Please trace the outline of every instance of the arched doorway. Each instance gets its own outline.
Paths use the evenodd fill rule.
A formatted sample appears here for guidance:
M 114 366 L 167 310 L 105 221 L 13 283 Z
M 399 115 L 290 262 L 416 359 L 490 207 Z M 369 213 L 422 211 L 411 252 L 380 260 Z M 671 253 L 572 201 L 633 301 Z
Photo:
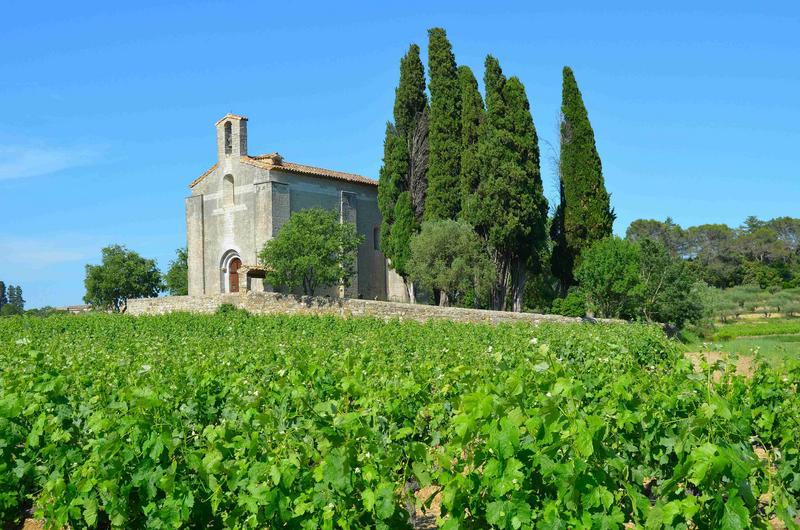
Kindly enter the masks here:
M 229 283 L 228 288 L 228 292 L 233 293 L 239 292 L 239 275 L 238 271 L 241 266 L 241 261 L 238 257 L 234 257 L 229 261 L 228 266 L 228 277 Z
M 239 292 L 239 269 L 243 266 L 242 261 L 237 250 L 231 249 L 224 252 L 220 260 L 220 275 L 219 292 L 224 293 Z

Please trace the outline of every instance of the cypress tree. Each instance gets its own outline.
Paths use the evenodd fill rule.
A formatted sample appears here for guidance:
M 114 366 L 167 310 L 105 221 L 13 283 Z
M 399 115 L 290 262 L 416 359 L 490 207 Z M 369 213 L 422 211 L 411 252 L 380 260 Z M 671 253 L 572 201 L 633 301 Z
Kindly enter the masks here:
M 15 297 L 14 295 L 15 302 L 14 306 L 19 314 L 24 311 L 24 307 L 25 301 L 23 297 L 23 294 L 21 286 L 16 286 L 15 291 Z
M 412 134 L 417 121 L 427 105 L 427 97 L 425 93 L 426 86 L 424 68 L 420 58 L 420 47 L 416 44 L 411 44 L 406 55 L 401 58 L 400 67 L 400 81 L 395 91 L 394 114 L 395 126 L 400 136 L 408 140 Z
M 413 43 L 400 62 L 400 79 L 395 92 L 394 123 L 387 123 L 385 134 L 383 164 L 379 173 L 378 204 L 382 215 L 381 232 L 381 249 L 398 273 L 406 279 L 405 264 L 408 258 L 410 237 L 416 229 L 421 218 L 426 186 L 424 180 L 427 167 L 427 97 L 425 93 L 424 68 L 420 58 L 420 47 Z M 395 228 L 395 223 L 399 223 L 401 227 Z M 415 213 L 414 204 L 419 207 Z M 410 210 L 411 217 L 406 216 Z M 413 294 L 413 288 L 408 291 Z
M 0 280 L 0 311 L 8 302 L 8 300 L 6 292 L 6 287 L 4 282 Z
M 485 64 L 486 116 L 480 131 L 478 146 L 478 161 L 481 171 L 477 187 L 469 202 L 470 206 L 464 215 L 487 241 L 495 263 L 497 276 L 492 295 L 492 304 L 495 309 L 504 309 L 510 285 L 515 310 L 522 310 L 522 295 L 529 271 L 538 272 L 541 254 L 546 245 L 546 224 L 547 202 L 544 197 L 540 171 L 538 140 L 527 97 L 522 83 L 515 77 L 506 80 L 495 57 L 488 56 Z
M 7 289 L 7 305 L 9 309 L 6 309 L 6 312 L 12 314 L 16 314 L 20 312 L 20 305 L 19 301 L 17 288 L 13 285 L 9 285 Z
M 556 212 L 552 229 L 552 234 L 555 245 L 551 263 L 554 275 L 560 280 L 563 292 L 574 283 L 573 270 L 579 263 L 581 253 L 595 242 L 611 235 L 615 215 L 610 205 L 610 197 L 605 188 L 601 161 L 596 147 L 594 135 L 582 97 L 573 73 L 569 67 L 564 67 L 563 75 L 560 138 L 560 159 L 559 163 L 561 204 Z
M 429 67 L 431 100 L 429 122 L 429 163 L 427 176 L 428 186 L 425 207 L 425 220 L 453 219 L 457 216 L 460 206 L 459 194 L 453 191 L 459 189 L 461 149 L 461 111 L 459 78 L 454 55 L 444 29 L 440 28 L 429 29 L 428 63 Z
M 480 176 L 480 169 L 478 157 L 478 144 L 481 125 L 484 119 L 485 110 L 483 100 L 478 88 L 478 83 L 471 69 L 463 65 L 458 67 L 458 72 L 461 97 L 461 160 L 460 164 L 461 204 L 462 211 L 467 209 L 472 195 L 477 187 Z
M 387 258 L 393 261 L 394 253 L 394 247 L 391 237 L 391 231 L 394 220 L 395 205 L 398 197 L 405 187 L 405 177 L 408 167 L 408 156 L 405 144 L 393 124 L 389 122 L 386 127 L 383 162 L 379 175 L 378 194 L 378 205 L 382 215 L 381 228 L 381 250 Z
M 544 194 L 541 176 L 538 137 L 530 109 L 530 104 L 523 85 L 517 77 L 511 77 L 505 85 L 503 93 L 507 111 L 506 127 L 510 134 L 512 159 L 515 169 L 508 174 L 512 190 L 507 197 L 509 208 L 512 213 L 507 219 L 512 260 L 510 269 L 511 279 L 511 294 L 514 311 L 522 311 L 523 294 L 529 272 L 541 273 L 541 259 L 547 247 L 547 220 L 548 204 Z

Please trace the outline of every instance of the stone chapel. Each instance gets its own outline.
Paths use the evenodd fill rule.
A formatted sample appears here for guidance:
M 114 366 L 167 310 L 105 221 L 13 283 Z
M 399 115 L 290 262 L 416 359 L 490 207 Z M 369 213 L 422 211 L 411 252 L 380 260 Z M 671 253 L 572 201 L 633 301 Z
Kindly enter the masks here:
M 377 181 L 363 176 L 285 161 L 279 153 L 248 155 L 247 117 L 229 114 L 216 122 L 217 162 L 189 185 L 192 194 L 185 200 L 187 232 L 189 289 L 189 296 L 268 290 L 264 283 L 264 267 L 258 263 L 257 256 L 267 241 L 273 237 L 294 212 L 309 208 L 318 207 L 337 210 L 342 221 L 353 223 L 365 239 L 358 250 L 355 276 L 346 292 L 336 287 L 320 294 L 370 299 L 408 301 L 408 295 L 401 278 L 387 266 L 386 258 L 380 250 L 379 238 L 381 218 L 377 203 Z

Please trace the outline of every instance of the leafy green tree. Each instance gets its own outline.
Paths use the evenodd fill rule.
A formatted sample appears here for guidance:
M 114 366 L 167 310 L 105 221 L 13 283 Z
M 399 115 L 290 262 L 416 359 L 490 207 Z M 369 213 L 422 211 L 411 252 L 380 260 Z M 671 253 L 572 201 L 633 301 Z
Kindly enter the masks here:
M 424 216 L 425 220 L 455 219 L 460 207 L 459 195 L 453 191 L 459 189 L 461 152 L 461 90 L 455 58 L 444 29 L 440 28 L 433 28 L 428 31 L 429 37 L 428 60 L 431 98 L 429 132 L 429 148 L 428 185 Z
M 498 275 L 492 290 L 492 308 L 504 310 L 510 286 L 513 309 L 520 312 L 528 271 L 539 271 L 541 255 L 546 248 L 547 201 L 544 197 L 540 173 L 538 141 L 526 94 L 521 82 L 515 77 L 506 80 L 495 57 L 488 56 L 485 63 L 486 117 L 481 128 L 478 146 L 478 155 L 481 172 L 477 186 L 466 202 L 467 206 L 461 214 L 486 241 Z
M 705 224 L 697 226 L 690 227 L 685 231 L 687 255 L 693 268 L 701 279 L 710 285 L 722 288 L 731 287 L 742 283 L 742 267 L 744 259 L 736 247 L 736 232 L 724 224 Z
M 441 290 L 440 305 L 445 306 L 462 302 L 466 294 L 472 293 L 479 299 L 485 297 L 494 278 L 493 266 L 483 245 L 482 241 L 468 223 L 449 220 L 427 221 L 422 224 L 421 231 L 411 240 L 411 259 L 409 264 L 410 274 L 415 283 L 425 288 Z
M 480 178 L 480 163 L 478 153 L 478 145 L 481 128 L 485 114 L 483 99 L 479 91 L 477 81 L 472 71 L 469 67 L 463 65 L 458 67 L 458 72 L 461 95 L 461 159 L 460 163 L 461 205 L 462 210 L 466 208 L 472 195 L 477 188 Z
M 697 322 L 706 317 L 708 310 L 703 297 L 699 291 L 706 285 L 697 280 L 685 262 L 670 255 L 669 250 L 660 242 L 645 238 L 638 242 L 640 250 L 640 286 L 636 289 L 641 298 L 641 317 L 648 321 L 653 321 L 672 325 L 679 329 L 684 327 L 687 322 Z
M 354 224 L 340 222 L 336 212 L 317 208 L 295 212 L 282 227 L 274 238 L 268 241 L 259 255 L 260 260 L 267 268 L 266 281 L 275 286 L 283 286 L 293 290 L 300 287 L 305 295 L 314 295 L 319 288 L 335 285 L 348 286 L 354 273 L 358 247 L 363 241 L 363 237 L 357 233 Z
M 766 225 L 774 231 L 778 239 L 783 242 L 790 251 L 796 256 L 800 251 L 800 219 L 788 217 L 780 217 L 769 220 Z
M 6 290 L 6 286 L 4 282 L 0 280 L 0 311 L 2 311 L 2 309 L 7 303 L 8 305 L 8 300 Z
M 638 219 L 632 222 L 626 231 L 626 239 L 633 241 L 640 241 L 644 239 L 648 239 L 662 243 L 669 252 L 672 257 L 683 257 L 686 252 L 686 237 L 682 228 L 678 225 L 668 216 L 663 222 L 651 219 Z
M 188 295 L 188 255 L 186 247 L 176 249 L 176 258 L 170 262 L 169 267 L 164 279 L 166 284 L 167 289 L 172 296 Z
M 602 172 L 602 164 L 596 147 L 594 133 L 579 89 L 572 70 L 566 66 L 563 71 L 562 102 L 561 112 L 559 173 L 560 179 L 560 203 L 552 230 L 554 243 L 559 247 L 554 250 L 552 264 L 554 275 L 559 278 L 564 291 L 573 283 L 573 268 L 579 265 L 582 252 L 594 243 L 611 235 L 615 214 L 610 205 L 610 196 L 606 190 Z
M 784 280 L 777 269 L 762 262 L 753 260 L 754 261 L 745 261 L 742 266 L 742 282 L 746 284 L 758 285 L 763 289 L 782 287 Z
M 102 249 L 102 260 L 100 265 L 86 265 L 86 275 L 85 282 L 86 294 L 83 301 L 98 308 L 110 309 L 115 312 L 126 311 L 128 298 L 155 297 L 163 290 L 162 278 L 154 260 L 145 258 L 121 245 L 112 245 Z
M 400 80 L 395 92 L 394 123 L 387 123 L 384 144 L 383 164 L 379 172 L 378 204 L 382 215 L 381 228 L 381 249 L 393 268 L 405 279 L 407 275 L 403 263 L 410 252 L 408 246 L 411 237 L 422 217 L 427 189 L 428 137 L 427 97 L 425 93 L 424 69 L 420 57 L 420 48 L 413 43 L 400 63 Z M 394 225 L 397 221 L 396 210 L 407 213 L 406 203 L 398 207 L 398 201 L 403 193 L 408 193 L 402 201 L 410 201 L 413 222 L 406 218 L 400 219 L 401 227 L 394 230 Z M 413 285 L 407 285 L 413 300 Z M 409 223 L 412 231 L 406 235 Z
M 610 237 L 599 241 L 585 250 L 581 263 L 576 267 L 575 276 L 579 283 L 581 291 L 586 297 L 588 307 L 594 310 L 596 316 L 611 318 L 632 318 L 636 316 L 639 305 L 640 287 L 640 250 L 637 244 L 615 237 Z

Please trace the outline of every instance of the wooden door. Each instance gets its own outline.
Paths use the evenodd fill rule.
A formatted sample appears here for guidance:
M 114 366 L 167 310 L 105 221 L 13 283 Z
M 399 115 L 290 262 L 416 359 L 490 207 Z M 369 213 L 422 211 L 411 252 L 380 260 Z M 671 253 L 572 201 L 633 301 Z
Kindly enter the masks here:
M 233 258 L 229 263 L 229 292 L 234 293 L 239 292 L 239 275 L 238 270 L 241 265 L 241 260 L 238 258 Z

